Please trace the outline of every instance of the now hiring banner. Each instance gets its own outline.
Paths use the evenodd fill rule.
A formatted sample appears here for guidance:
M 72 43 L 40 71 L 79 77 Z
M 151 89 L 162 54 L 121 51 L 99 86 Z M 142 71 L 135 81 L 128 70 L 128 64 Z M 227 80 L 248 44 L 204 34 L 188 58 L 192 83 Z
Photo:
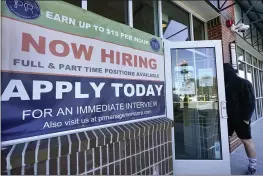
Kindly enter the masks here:
M 161 116 L 165 116 L 164 77 L 164 62 L 163 51 L 160 38 L 148 34 L 102 17 L 90 12 L 60 1 L 44 1 L 8 0 L 2 2 L 2 42 L 3 46 L 2 53 L 1 83 L 2 129 L 2 141 L 9 141 L 19 139 L 28 139 L 32 137 L 57 133 L 57 135 L 66 132 L 125 121 Z

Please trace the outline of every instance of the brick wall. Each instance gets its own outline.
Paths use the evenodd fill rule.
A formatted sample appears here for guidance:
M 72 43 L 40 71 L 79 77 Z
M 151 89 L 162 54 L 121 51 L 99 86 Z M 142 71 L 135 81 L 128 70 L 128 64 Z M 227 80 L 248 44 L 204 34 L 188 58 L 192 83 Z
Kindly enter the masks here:
M 208 39 L 211 40 L 222 40 L 222 49 L 224 62 L 227 63 L 231 62 L 230 45 L 231 42 L 235 41 L 235 33 L 230 30 L 231 29 L 226 26 L 226 20 L 230 20 L 230 19 L 234 20 L 234 6 L 232 6 L 221 12 L 220 16 L 209 21 L 208 21 L 207 25 L 208 29 Z M 237 147 L 241 145 L 241 141 L 238 139 L 236 135 L 234 135 L 229 139 L 230 147 L 230 152 L 234 151 Z M 233 4 L 234 1 L 230 0 L 229 2 L 228 0 L 224 6 L 225 8 L 229 5 Z
M 230 48 L 229 46 L 231 42 L 235 41 L 235 32 L 232 32 L 226 25 L 226 20 L 230 20 L 230 19 L 234 20 L 235 19 L 234 12 L 234 6 L 232 6 L 221 12 L 221 18 L 222 34 L 222 38 L 223 52 L 224 62 L 230 62 L 231 55 L 230 54 Z M 234 1 L 230 0 L 231 1 L 227 1 L 224 7 L 226 7 L 234 3 Z
M 208 29 L 208 39 L 211 40 L 222 40 L 222 28 L 221 24 L 220 17 L 218 17 L 213 19 L 209 21 L 208 21 L 207 25 Z
M 243 143 L 241 141 L 237 136 L 235 132 L 232 137 L 229 138 L 230 144 L 230 151 L 231 153 L 236 149 Z
M 226 20 L 230 20 L 230 19 L 234 20 L 234 6 L 232 6 L 226 9 L 227 10 L 222 11 L 220 16 L 216 18 L 209 21 L 208 22 L 208 39 L 211 40 L 222 40 L 222 44 L 223 48 L 222 47 L 223 52 L 223 56 L 224 62 L 230 62 L 230 50 L 229 46 L 231 42 L 235 41 L 235 33 L 230 30 L 231 29 L 226 26 Z M 225 7 L 231 4 L 233 4 L 234 1 L 227 1 L 225 5 L 223 6 Z
M 172 121 L 166 118 L 158 118 L 160 119 L 149 120 L 141 122 L 111 127 L 71 134 L 63 136 L 40 140 L 3 147 L 1 151 L 1 175 L 77 175 L 81 174 L 94 175 L 151 175 L 155 173 L 162 175 L 173 175 L 172 142 L 171 133 L 171 129 L 173 125 Z

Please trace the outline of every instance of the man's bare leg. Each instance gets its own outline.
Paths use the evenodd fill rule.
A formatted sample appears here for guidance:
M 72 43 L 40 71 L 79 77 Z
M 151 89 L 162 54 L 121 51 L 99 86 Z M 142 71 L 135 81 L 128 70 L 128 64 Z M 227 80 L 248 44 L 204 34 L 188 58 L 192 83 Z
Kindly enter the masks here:
M 254 144 L 252 140 L 253 139 L 241 139 L 242 142 L 245 148 L 246 153 L 249 159 L 250 158 L 256 158 L 256 149 Z
M 256 148 L 252 140 L 253 139 L 241 139 L 241 140 L 243 144 L 247 155 L 249 160 L 249 168 L 250 174 L 248 175 L 254 175 L 256 170 L 256 166 L 257 162 L 256 157 Z M 252 173 L 254 174 L 251 174 Z

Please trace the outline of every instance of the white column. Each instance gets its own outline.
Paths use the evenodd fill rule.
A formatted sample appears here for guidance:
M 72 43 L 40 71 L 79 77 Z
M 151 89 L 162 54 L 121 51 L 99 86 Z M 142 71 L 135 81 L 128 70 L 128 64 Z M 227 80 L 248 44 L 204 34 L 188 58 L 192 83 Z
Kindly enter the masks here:
M 163 38 L 163 34 L 162 21 L 162 4 L 161 0 L 158 0 L 158 12 L 159 16 L 158 14 L 159 18 L 159 37 Z
M 87 1 L 89 0 L 82 0 L 81 3 L 81 5 L 82 9 L 88 10 L 87 9 Z
M 207 26 L 208 28 L 207 23 L 208 22 L 204 22 L 204 26 L 205 36 L 205 40 L 208 40 L 208 31 Z
M 128 0 L 128 25 L 131 27 L 133 27 L 133 5 L 132 2 L 133 4 L 132 0 Z
M 194 41 L 194 36 L 193 23 L 193 17 L 192 13 L 190 13 L 189 17 L 190 21 L 189 19 L 190 25 L 190 35 L 191 41 Z

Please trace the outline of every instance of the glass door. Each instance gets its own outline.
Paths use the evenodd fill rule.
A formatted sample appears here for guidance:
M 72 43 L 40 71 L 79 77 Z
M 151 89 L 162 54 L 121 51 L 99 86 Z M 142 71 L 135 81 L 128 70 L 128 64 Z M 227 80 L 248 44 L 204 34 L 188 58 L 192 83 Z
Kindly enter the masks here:
M 225 97 L 222 50 L 221 41 L 201 41 L 173 42 L 164 40 L 165 56 L 166 84 L 167 110 L 167 114 L 174 122 L 173 138 L 174 142 L 173 150 L 174 154 L 174 170 L 176 174 L 230 174 L 230 163 L 226 108 Z

